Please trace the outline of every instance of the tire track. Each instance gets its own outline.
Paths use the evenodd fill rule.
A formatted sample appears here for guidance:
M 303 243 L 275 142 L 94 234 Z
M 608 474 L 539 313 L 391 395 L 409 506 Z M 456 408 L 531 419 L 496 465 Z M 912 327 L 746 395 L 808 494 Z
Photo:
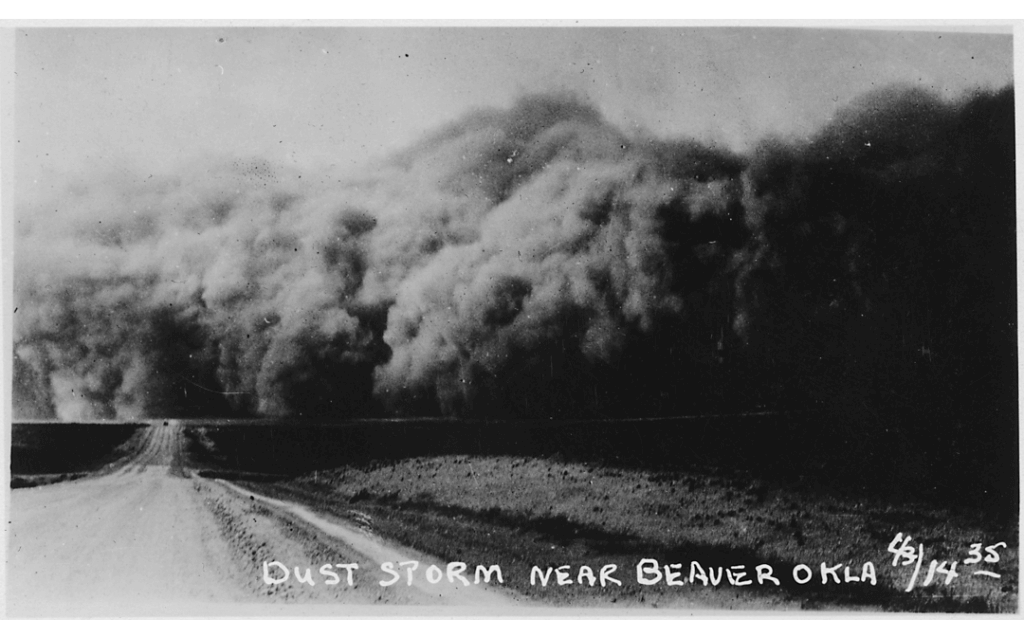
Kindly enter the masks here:
M 405 576 L 395 586 L 414 589 L 426 599 L 436 604 L 496 607 L 507 607 L 519 603 L 513 597 L 485 584 L 464 585 L 450 582 L 447 578 L 442 578 L 437 584 L 428 583 L 423 576 L 424 569 L 431 564 L 437 565 L 443 570 L 446 561 L 403 547 L 386 543 L 373 533 L 371 516 L 356 511 L 356 525 L 352 526 L 333 516 L 329 519 L 300 504 L 276 499 L 261 495 L 217 478 L 215 482 L 245 499 L 256 502 L 294 518 L 347 545 L 375 565 L 391 562 L 397 564 L 401 562 L 416 561 L 422 566 L 414 575 L 411 586 Z

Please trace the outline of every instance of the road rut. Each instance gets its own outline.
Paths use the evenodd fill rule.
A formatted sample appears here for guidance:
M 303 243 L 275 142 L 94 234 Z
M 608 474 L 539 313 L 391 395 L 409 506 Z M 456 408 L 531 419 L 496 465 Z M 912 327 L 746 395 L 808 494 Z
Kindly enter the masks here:
M 142 432 L 143 442 L 137 454 L 110 474 L 74 481 L 12 491 L 9 508 L 7 582 L 7 614 L 14 616 L 101 616 L 206 614 L 220 608 L 277 601 L 343 604 L 399 604 L 498 607 L 514 603 L 511 597 L 491 587 L 441 584 L 379 587 L 382 572 L 371 570 L 382 562 L 414 559 L 443 567 L 445 562 L 390 543 L 338 518 L 329 519 L 302 506 L 254 494 L 234 485 L 190 475 L 182 466 L 182 427 L 173 421 L 168 424 L 154 423 Z M 275 588 L 262 582 L 262 563 L 271 560 L 314 569 L 333 560 L 357 561 L 364 570 L 356 587 L 295 584 Z M 330 612 L 328 606 L 318 605 L 318 612 Z

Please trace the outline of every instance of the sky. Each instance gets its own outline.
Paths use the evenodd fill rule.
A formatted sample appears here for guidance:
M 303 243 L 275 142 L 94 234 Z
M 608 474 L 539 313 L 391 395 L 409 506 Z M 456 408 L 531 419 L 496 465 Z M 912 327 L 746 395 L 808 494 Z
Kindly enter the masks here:
M 427 132 L 479 107 L 505 107 L 527 93 L 566 90 L 587 97 L 611 123 L 627 131 L 696 138 L 743 151 L 768 134 L 795 138 L 815 131 L 840 107 L 870 89 L 898 82 L 922 86 L 952 97 L 970 89 L 1000 87 L 1013 80 L 1011 35 L 885 30 L 726 28 L 177 28 L 33 28 L 16 30 L 15 93 L 16 180 L 21 197 L 72 174 L 96 170 L 169 171 L 200 156 L 255 157 L 295 167 L 329 167 L 343 172 L 412 143 Z
M 16 29 L 14 141 L 17 401 L 39 417 L 69 420 L 179 414 L 499 414 L 606 413 L 671 413 L 694 408 L 695 389 L 672 403 L 677 380 L 713 360 L 728 330 L 746 340 L 759 316 L 738 263 L 757 273 L 764 251 L 735 244 L 775 209 L 798 210 L 801 192 L 782 169 L 797 144 L 757 144 L 768 135 L 792 142 L 830 129 L 844 134 L 818 139 L 841 156 L 925 151 L 964 110 L 944 105 L 974 89 L 1001 89 L 1013 79 L 1010 35 L 775 28 L 116 28 Z M 852 249 L 809 262 L 850 274 L 863 271 Z M 833 276 L 830 300 L 859 298 L 859 282 L 849 292 Z M 1006 112 L 1006 91 L 994 103 Z

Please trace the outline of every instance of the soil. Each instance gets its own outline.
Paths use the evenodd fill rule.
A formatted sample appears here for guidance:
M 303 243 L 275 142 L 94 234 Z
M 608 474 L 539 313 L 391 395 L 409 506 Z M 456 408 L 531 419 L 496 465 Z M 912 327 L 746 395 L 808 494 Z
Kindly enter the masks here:
M 1018 526 L 969 509 L 957 510 L 911 499 L 837 493 L 808 481 L 774 481 L 736 469 L 640 469 L 562 457 L 440 453 L 356 463 L 348 461 L 302 473 L 269 464 L 263 472 L 215 461 L 240 455 L 199 428 L 172 421 L 142 427 L 120 445 L 121 456 L 92 471 L 72 471 L 59 463 L 53 467 L 73 480 L 45 485 L 47 474 L 15 475 L 40 484 L 12 490 L 9 509 L 7 613 L 14 616 L 144 616 L 242 614 L 366 614 L 426 612 L 435 607 L 478 614 L 543 613 L 553 609 L 692 613 L 722 610 L 783 611 L 787 610 L 1018 613 Z M 916 578 L 913 558 L 894 566 L 897 533 L 925 551 Z M 315 444 L 315 436 L 281 427 L 272 433 L 283 448 Z M 769 565 L 778 583 L 758 577 L 762 565 Z M 867 562 L 873 567 L 876 583 L 864 582 Z M 956 560 L 956 577 L 941 575 Z M 637 572 L 642 560 L 659 569 Z M 939 568 L 926 585 L 932 559 Z M 344 565 L 353 565 L 351 586 Z M 323 452 L 317 466 L 331 464 Z

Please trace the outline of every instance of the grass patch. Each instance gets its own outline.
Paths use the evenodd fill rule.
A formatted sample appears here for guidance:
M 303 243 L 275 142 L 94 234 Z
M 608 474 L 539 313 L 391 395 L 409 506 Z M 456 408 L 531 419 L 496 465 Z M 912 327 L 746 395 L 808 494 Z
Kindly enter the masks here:
M 821 456 L 784 454 L 780 448 L 807 430 L 800 422 L 782 430 L 744 424 L 627 427 L 593 423 L 558 425 L 523 423 L 486 428 L 477 423 L 410 423 L 262 426 L 227 425 L 186 428 L 190 463 L 274 497 L 297 501 L 328 514 L 347 518 L 379 535 L 446 560 L 502 566 L 508 584 L 526 596 L 554 604 L 699 607 L 741 609 L 856 609 L 913 612 L 1017 612 L 1018 518 L 1010 509 L 944 505 L 935 489 L 918 497 L 908 486 L 886 491 L 884 480 L 861 467 L 855 480 L 833 466 L 829 480 Z M 699 562 L 705 568 L 768 564 L 779 574 L 781 586 L 641 586 L 635 582 L 635 564 L 646 557 L 663 564 Z M 912 568 L 894 567 L 886 548 L 898 532 L 926 545 L 923 579 L 931 559 L 959 561 L 959 579 L 903 592 Z M 617 564 L 622 587 L 530 586 L 530 568 L 567 565 L 577 568 Z M 975 576 L 962 563 L 972 543 L 992 544 L 1007 541 L 998 566 L 999 581 Z M 878 585 L 823 582 L 817 572 L 821 563 L 849 566 L 856 577 L 866 561 L 875 565 Z M 815 579 L 805 585 L 792 582 L 792 568 L 800 563 L 815 568 Z
M 240 482 L 271 482 L 283 480 L 289 477 L 281 474 L 271 474 L 255 472 L 233 471 L 201 470 L 197 472 L 200 477 L 210 479 L 217 479 Z
M 85 477 L 90 474 L 82 472 L 82 473 L 47 474 L 27 475 L 13 475 L 10 482 L 11 489 L 28 488 L 78 479 Z
M 376 533 L 448 561 L 501 565 L 508 585 L 530 598 L 560 605 L 691 606 L 738 609 L 873 610 L 911 612 L 1016 612 L 1016 534 L 999 567 L 1004 579 L 995 585 L 964 573 L 948 587 L 935 585 L 904 593 L 910 569 L 893 568 L 886 547 L 896 532 L 908 532 L 926 543 L 927 558 L 966 556 L 968 537 L 983 542 L 997 534 L 914 504 L 897 511 L 886 504 L 843 501 L 832 496 L 797 493 L 744 478 L 676 472 L 645 472 L 589 466 L 551 460 L 459 456 L 414 459 L 359 468 L 348 467 L 285 481 L 253 483 L 246 486 L 273 496 L 302 502 L 323 512 L 356 520 L 355 511 L 368 516 Z M 743 565 L 752 578 L 756 564 L 770 564 L 781 586 L 642 586 L 635 581 L 635 564 L 646 557 L 663 564 L 682 564 L 685 577 L 693 560 L 707 570 Z M 622 587 L 530 586 L 531 567 L 555 567 L 569 563 L 573 577 L 584 564 L 597 573 L 604 564 L 615 564 Z M 860 583 L 822 584 L 818 569 L 821 562 L 846 564 L 857 577 L 865 561 L 875 564 L 878 585 Z M 812 582 L 798 585 L 790 576 L 796 564 L 806 564 L 815 570 Z
M 11 488 L 23 488 L 81 478 L 101 470 L 132 454 L 136 448 L 147 425 L 141 424 L 47 423 L 14 423 L 12 427 L 11 464 Z

